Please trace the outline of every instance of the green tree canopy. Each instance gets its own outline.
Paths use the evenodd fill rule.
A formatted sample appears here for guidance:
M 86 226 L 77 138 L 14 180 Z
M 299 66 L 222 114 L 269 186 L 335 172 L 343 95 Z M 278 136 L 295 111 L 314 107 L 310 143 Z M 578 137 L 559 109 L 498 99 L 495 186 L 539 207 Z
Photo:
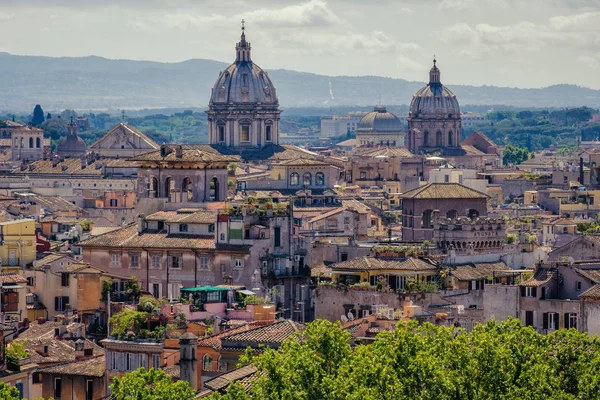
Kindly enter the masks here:
M 526 399 L 555 400 L 600 399 L 600 340 L 574 330 L 560 330 L 548 335 L 538 334 L 532 327 L 524 327 L 518 319 L 512 319 L 501 323 L 492 321 L 476 326 L 468 333 L 459 328 L 427 324 L 419 325 L 414 321 L 398 324 L 394 331 L 382 331 L 372 344 L 358 345 L 353 349 L 349 345 L 350 334 L 333 324 L 321 320 L 311 323 L 298 339 L 286 341 L 279 350 L 267 349 L 255 357 L 249 351 L 241 362 L 254 364 L 259 371 L 254 385 L 248 394 L 241 393 L 238 385 L 225 395 L 213 395 L 213 399 L 239 400 L 244 399 L 289 400 L 345 399 L 362 400 L 391 399 L 446 400 L 474 399 L 479 400 L 498 399 L 509 400 Z
M 110 388 L 112 392 L 111 399 L 118 400 L 190 400 L 194 398 L 195 393 L 187 381 L 181 381 L 173 382 L 171 377 L 165 374 L 163 370 L 159 369 L 151 369 L 147 371 L 143 368 L 140 368 L 135 371 L 131 372 L 120 378 L 114 378 Z
M 0 399 L 7 400 L 19 400 L 20 398 L 18 389 L 12 386 L 10 386 L 3 382 L 0 382 Z
M 44 112 L 42 108 L 38 103 L 34 108 L 33 112 L 33 116 L 31 121 L 32 125 L 37 126 L 41 125 L 44 121 Z
M 503 162 L 506 164 L 511 163 L 515 164 L 519 164 L 522 162 L 527 160 L 529 156 L 529 152 L 527 147 L 520 147 L 509 144 L 505 146 L 503 153 Z

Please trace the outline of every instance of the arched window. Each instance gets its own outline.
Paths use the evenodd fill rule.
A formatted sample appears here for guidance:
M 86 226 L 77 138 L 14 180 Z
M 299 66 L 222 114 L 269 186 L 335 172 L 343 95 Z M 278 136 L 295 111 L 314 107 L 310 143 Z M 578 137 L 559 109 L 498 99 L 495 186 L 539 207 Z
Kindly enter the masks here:
M 309 186 L 312 184 L 312 175 L 308 172 L 307 171 L 304 175 L 303 182 L 304 185 Z
M 225 142 L 225 125 L 219 125 L 217 126 L 218 136 L 218 142 L 222 143 Z
M 36 138 L 36 148 L 40 148 L 41 146 L 41 140 L 40 138 Z
M 34 140 L 31 136 L 29 139 L 29 148 L 33 148 L 34 146 Z
M 227 370 L 227 362 L 223 361 L 221 355 L 218 360 L 218 371 L 221 372 L 226 372 Z
M 451 131 L 449 131 L 448 136 L 448 144 L 449 146 L 453 146 L 454 145 L 453 140 L 453 132 Z
M 299 177 L 298 173 L 297 173 L 293 172 L 295 173 L 290 174 L 290 185 L 295 186 L 299 185 Z
M 210 185 L 209 192 L 210 190 L 209 196 L 211 201 L 220 201 L 220 185 L 218 179 L 214 176 L 210 181 Z
M 193 201 L 193 186 L 190 178 L 188 177 L 187 177 L 183 179 L 182 184 L 182 200 L 191 201 Z
M 427 131 L 424 132 L 423 141 L 423 146 L 427 147 L 428 145 L 429 147 L 429 132 Z
M 241 125 L 240 141 L 243 142 L 249 142 L 250 140 L 250 125 L 249 125 L 243 124 L 245 125 Z
M 325 185 L 325 178 L 324 173 L 320 172 L 317 172 L 315 176 L 315 184 L 318 186 Z
M 446 214 L 447 218 L 453 219 L 457 217 L 458 214 L 456 210 L 452 209 L 453 210 L 449 210 Z
M 432 211 L 433 210 L 429 209 L 423 212 L 421 220 L 421 226 L 422 228 L 429 229 L 433 227 L 432 224 Z
M 206 353 L 203 357 L 203 371 L 211 371 L 212 369 L 212 358 L 207 354 Z
M 270 125 L 266 125 L 265 128 L 265 141 L 272 141 L 272 126 Z
M 165 183 L 164 192 L 164 196 L 162 197 L 170 198 L 171 188 L 172 190 L 173 184 L 173 180 L 170 178 L 166 178 Z
M 474 209 L 469 209 L 468 213 L 468 217 L 471 219 L 473 219 L 478 218 L 480 214 L 478 210 Z
M 149 182 L 149 197 L 152 198 L 158 197 L 159 193 L 158 188 L 158 182 L 157 178 L 153 177 L 152 177 Z
M 442 136 L 442 132 L 440 131 L 439 130 L 436 134 L 436 146 L 441 146 L 443 145 Z

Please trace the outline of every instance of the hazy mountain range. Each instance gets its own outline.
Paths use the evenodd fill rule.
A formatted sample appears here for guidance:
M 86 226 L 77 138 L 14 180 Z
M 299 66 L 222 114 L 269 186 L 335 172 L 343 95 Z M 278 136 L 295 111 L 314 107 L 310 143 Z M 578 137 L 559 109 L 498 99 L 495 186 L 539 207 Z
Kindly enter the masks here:
M 200 58 L 177 63 L 165 63 L 145 61 L 113 60 L 94 56 L 71 58 L 57 58 L 34 56 L 20 56 L 0 52 L 0 111 L 32 111 L 34 104 L 41 104 L 45 110 L 72 108 L 78 110 L 117 109 L 206 107 L 212 86 L 218 75 L 228 64 Z M 381 100 L 382 104 L 395 105 L 409 104 L 413 94 L 425 83 L 372 76 L 344 76 L 334 77 L 288 70 L 269 70 L 269 75 L 275 84 L 282 107 L 327 107 L 345 105 L 362 106 L 376 104 Z M 556 85 L 540 89 L 525 89 L 485 86 L 447 85 L 457 96 L 461 105 L 504 105 L 522 107 L 572 107 L 579 106 L 600 107 L 600 91 L 573 85 Z

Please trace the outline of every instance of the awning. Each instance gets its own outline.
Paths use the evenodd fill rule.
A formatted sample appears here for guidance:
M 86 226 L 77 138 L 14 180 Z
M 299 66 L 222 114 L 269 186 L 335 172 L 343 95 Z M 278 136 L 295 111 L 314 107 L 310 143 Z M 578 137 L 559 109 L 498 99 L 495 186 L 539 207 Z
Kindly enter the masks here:
M 257 295 L 253 292 L 249 290 L 243 289 L 245 290 L 237 290 L 236 292 L 249 296 L 253 296 Z

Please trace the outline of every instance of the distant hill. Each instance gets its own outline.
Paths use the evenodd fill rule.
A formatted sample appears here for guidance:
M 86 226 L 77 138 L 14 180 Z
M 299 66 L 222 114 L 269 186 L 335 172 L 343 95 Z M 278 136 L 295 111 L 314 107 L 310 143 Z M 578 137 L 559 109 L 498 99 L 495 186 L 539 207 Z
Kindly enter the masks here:
M 0 52 L 0 110 L 17 111 L 30 111 L 37 102 L 47 110 L 71 108 L 84 111 L 91 109 L 117 109 L 206 107 L 212 86 L 219 73 L 228 64 L 211 60 L 195 59 L 177 63 L 166 63 L 125 60 L 112 60 L 94 56 L 73 58 L 57 58 L 33 56 L 18 56 Z M 351 77 L 347 76 L 333 77 L 287 70 L 272 70 L 268 72 L 276 86 L 281 105 L 285 107 L 307 107 L 362 106 L 377 103 L 380 95 L 388 105 L 409 104 L 413 94 L 425 83 L 371 76 Z M 521 107 L 572 107 L 579 106 L 600 107 L 600 91 L 573 85 L 557 85 L 540 89 L 524 89 L 487 86 L 480 87 L 459 85 L 447 85 L 458 97 L 461 105 L 503 105 Z

